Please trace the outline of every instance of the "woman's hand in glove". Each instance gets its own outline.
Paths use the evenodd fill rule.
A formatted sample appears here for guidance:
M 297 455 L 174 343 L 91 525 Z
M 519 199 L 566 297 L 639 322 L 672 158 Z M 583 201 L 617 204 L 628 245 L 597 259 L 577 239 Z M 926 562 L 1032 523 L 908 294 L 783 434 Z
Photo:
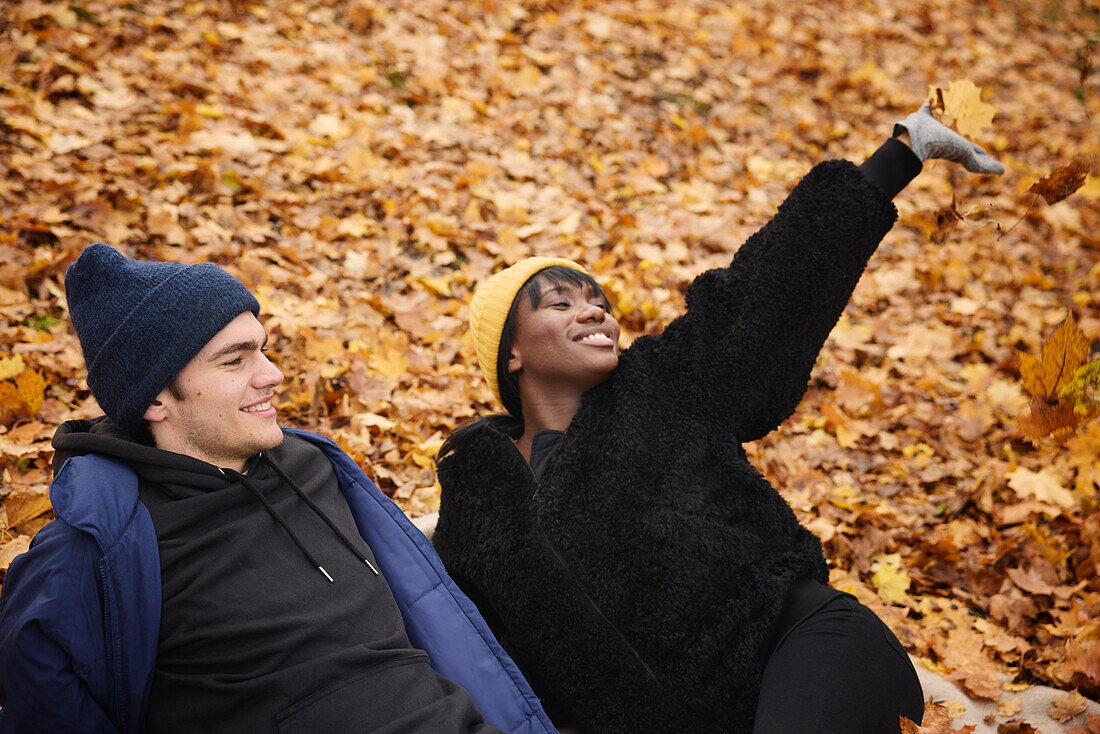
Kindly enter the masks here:
M 930 105 L 927 101 L 917 111 L 895 124 L 893 134 L 896 138 L 900 135 L 922 162 L 931 159 L 943 159 L 959 163 L 972 173 L 1003 174 L 1005 170 L 1003 165 L 987 154 L 984 149 L 963 137 L 938 121 L 932 116 Z M 904 138 L 904 133 L 908 133 L 908 142 Z

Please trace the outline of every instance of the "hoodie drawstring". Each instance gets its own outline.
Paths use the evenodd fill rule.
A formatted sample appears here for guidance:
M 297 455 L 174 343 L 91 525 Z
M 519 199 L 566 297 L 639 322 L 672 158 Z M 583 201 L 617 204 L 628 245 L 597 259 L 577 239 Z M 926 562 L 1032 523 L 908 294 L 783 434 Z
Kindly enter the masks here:
M 262 452 L 258 455 L 277 473 L 280 478 L 329 528 L 352 553 L 366 564 L 375 575 L 379 575 L 377 568 L 357 550 L 352 542 L 335 524 L 304 492 L 266 452 Z M 310 563 L 321 572 L 330 583 L 334 583 L 334 579 L 330 575 L 305 546 L 297 534 L 279 513 L 257 485 L 247 475 L 232 472 L 258 499 L 270 515 L 283 529 Z M 227 470 L 221 468 L 222 474 L 230 474 Z
M 368 566 L 375 575 L 379 575 L 377 568 L 355 548 L 354 544 L 344 533 L 304 492 L 284 471 L 274 460 L 262 452 L 261 455 L 268 464 L 279 476 L 319 518 L 323 520 L 330 529 L 343 543 L 347 548 Z

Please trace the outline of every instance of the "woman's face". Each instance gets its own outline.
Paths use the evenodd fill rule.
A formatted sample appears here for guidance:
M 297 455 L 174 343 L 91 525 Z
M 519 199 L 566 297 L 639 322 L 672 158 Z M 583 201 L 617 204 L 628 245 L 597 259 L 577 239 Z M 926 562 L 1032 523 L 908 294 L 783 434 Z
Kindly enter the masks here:
M 529 298 L 521 298 L 517 304 L 517 326 L 511 347 L 508 372 L 518 372 L 521 385 L 526 381 L 530 387 L 557 392 L 564 390 L 582 392 L 603 382 L 618 366 L 618 342 L 621 328 L 609 312 L 604 295 L 585 286 L 547 281 L 541 284 L 537 303 L 532 305 Z

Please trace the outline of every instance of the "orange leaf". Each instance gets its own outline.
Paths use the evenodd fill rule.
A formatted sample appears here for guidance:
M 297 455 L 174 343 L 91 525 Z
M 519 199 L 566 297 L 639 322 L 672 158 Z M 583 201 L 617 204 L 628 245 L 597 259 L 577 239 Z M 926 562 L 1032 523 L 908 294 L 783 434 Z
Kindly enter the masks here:
M 900 717 L 900 728 L 901 734 L 945 734 L 951 718 L 946 707 L 938 703 L 927 702 L 920 727 L 904 716 Z
M 1091 167 L 1091 160 L 1087 155 L 1079 154 L 1068 163 L 1060 165 L 1028 188 L 1029 192 L 1035 193 L 1043 197 L 1047 204 L 1054 204 L 1064 199 L 1079 189 L 1084 183 Z
M 1077 326 L 1071 314 L 1059 327 L 1051 337 L 1044 342 L 1039 361 L 1027 354 L 1021 354 L 1021 374 L 1024 390 L 1032 396 L 1050 401 L 1056 399 L 1058 389 L 1072 378 L 1077 368 L 1084 364 L 1089 354 L 1090 346 L 1089 340 Z
M 0 410 L 7 410 L 13 413 L 17 413 L 21 411 L 23 403 L 21 399 L 17 388 L 12 382 L 0 382 Z

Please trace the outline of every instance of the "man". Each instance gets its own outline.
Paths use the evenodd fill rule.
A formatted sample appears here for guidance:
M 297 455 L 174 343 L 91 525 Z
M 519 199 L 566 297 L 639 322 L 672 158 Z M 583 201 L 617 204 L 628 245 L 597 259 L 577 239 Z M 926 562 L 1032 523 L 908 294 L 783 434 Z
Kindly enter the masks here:
M 106 417 L 65 423 L 57 432 L 51 498 L 58 518 L 37 535 L 30 550 L 10 564 L 0 601 L 0 731 L 463 732 L 554 731 L 526 682 L 445 571 L 430 544 L 334 443 L 318 436 L 277 426 L 273 396 L 284 375 L 267 359 L 258 303 L 241 283 L 216 266 L 133 261 L 101 243 L 87 248 L 65 274 L 71 320 L 84 352 L 88 382 Z

